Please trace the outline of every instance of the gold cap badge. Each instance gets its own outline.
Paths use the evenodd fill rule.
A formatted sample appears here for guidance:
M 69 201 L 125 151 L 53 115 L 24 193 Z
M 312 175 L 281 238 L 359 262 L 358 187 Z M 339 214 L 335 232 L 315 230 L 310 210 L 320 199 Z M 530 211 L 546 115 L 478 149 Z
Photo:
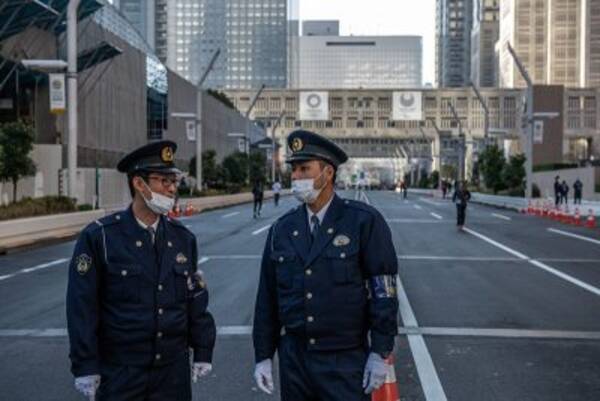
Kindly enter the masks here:
M 169 146 L 165 147 L 164 147 L 161 152 L 161 158 L 163 162 L 172 162 L 173 160 L 173 151 L 171 147 Z
M 298 139 L 297 137 L 293 139 L 291 143 L 291 148 L 293 152 L 297 152 L 302 150 L 304 146 L 304 145 L 303 141 L 299 138 Z

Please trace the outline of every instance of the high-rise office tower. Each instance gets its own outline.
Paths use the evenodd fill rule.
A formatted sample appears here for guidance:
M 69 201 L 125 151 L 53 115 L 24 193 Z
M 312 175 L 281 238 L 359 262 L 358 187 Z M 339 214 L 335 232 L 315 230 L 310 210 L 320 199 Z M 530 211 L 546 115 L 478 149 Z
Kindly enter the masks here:
M 483 87 L 492 87 L 497 86 L 497 60 L 495 54 L 495 46 L 499 37 L 499 0 L 474 0 L 474 7 L 473 25 L 471 39 L 471 80 L 476 86 Z
M 507 43 L 511 43 L 535 84 L 560 84 L 572 87 L 600 86 L 600 11 L 600 0 L 556 0 L 536 1 L 502 0 L 501 5 L 500 42 L 499 40 L 500 85 L 504 87 L 520 87 L 525 85 L 507 49 Z
M 473 0 L 436 0 L 436 78 L 438 87 L 460 87 L 468 85 L 470 80 L 471 56 L 471 35 L 473 19 Z
M 204 86 L 213 88 L 232 89 L 259 88 L 263 83 L 268 87 L 285 87 L 287 80 L 288 14 L 288 0 L 169 0 L 167 4 L 167 66 L 193 82 L 198 80 L 208 65 L 214 52 L 220 48 L 221 53 Z

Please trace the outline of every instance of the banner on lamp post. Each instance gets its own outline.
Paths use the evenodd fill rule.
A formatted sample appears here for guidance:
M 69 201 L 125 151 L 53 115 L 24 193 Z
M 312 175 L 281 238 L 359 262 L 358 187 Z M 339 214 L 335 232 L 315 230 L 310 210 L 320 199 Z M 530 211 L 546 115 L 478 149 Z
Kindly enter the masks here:
M 49 85 L 50 91 L 49 95 L 50 105 L 50 112 L 56 114 L 61 114 L 65 112 L 66 108 L 65 80 L 65 75 L 58 73 L 50 73 L 49 76 Z

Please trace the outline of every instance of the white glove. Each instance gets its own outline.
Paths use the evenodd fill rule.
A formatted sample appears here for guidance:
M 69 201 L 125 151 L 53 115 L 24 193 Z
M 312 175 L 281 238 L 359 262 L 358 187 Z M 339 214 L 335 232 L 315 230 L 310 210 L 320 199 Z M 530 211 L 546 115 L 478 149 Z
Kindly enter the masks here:
M 274 391 L 274 387 L 272 371 L 272 359 L 266 359 L 256 364 L 254 375 L 255 380 L 257 385 L 260 390 L 270 395 L 272 395 Z
M 363 378 L 363 388 L 365 388 L 365 394 L 369 394 L 378 389 L 384 384 L 388 370 L 389 369 L 383 358 L 377 353 L 371 352 L 366 363 Z
M 100 384 L 100 375 L 88 375 L 90 376 L 76 377 L 75 380 L 75 388 L 85 396 L 89 398 L 90 401 L 94 401 L 95 399 L 96 391 Z
M 194 362 L 192 366 L 192 380 L 195 384 L 196 383 L 198 379 L 207 375 L 212 371 L 212 364 L 204 362 Z

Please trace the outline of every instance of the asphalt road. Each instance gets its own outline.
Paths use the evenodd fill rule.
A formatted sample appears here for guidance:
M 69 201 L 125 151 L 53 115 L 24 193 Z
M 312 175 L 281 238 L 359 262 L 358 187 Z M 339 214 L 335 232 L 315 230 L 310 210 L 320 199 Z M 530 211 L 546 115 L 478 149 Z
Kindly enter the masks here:
M 358 197 L 381 210 L 391 227 L 400 264 L 400 331 L 395 352 L 397 376 L 402 400 L 452 401 L 488 401 L 497 400 L 536 401 L 600 401 L 600 230 L 570 227 L 538 218 L 476 205 L 468 207 L 466 232 L 458 232 L 454 224 L 455 210 L 451 202 L 414 195 L 405 201 L 397 194 L 389 192 L 368 192 L 363 196 L 352 191 L 341 194 L 350 198 Z M 0 256 L 0 401 L 69 401 L 84 400 L 73 389 L 69 366 L 64 303 L 68 262 L 74 243 L 70 242 Z M 296 204 L 292 198 L 284 198 L 278 209 L 267 201 L 260 219 L 253 220 L 250 204 L 205 213 L 183 220 L 198 237 L 201 263 L 211 294 L 211 310 L 220 328 L 212 374 L 194 387 L 194 400 L 273 400 L 278 398 L 260 394 L 252 381 L 253 364 L 250 332 L 260 259 L 268 227 L 277 217 Z

